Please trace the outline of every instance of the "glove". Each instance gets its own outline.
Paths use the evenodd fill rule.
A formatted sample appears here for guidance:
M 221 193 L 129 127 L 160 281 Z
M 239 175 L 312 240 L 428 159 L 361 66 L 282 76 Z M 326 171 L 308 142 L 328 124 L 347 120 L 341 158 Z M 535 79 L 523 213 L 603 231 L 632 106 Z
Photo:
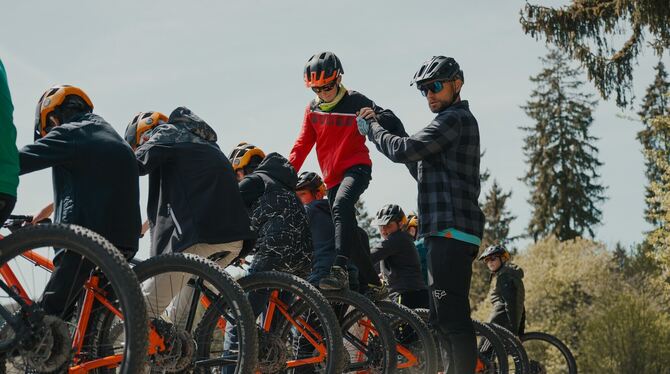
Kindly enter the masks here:
M 370 129 L 370 122 L 369 122 L 365 119 L 359 116 L 356 119 L 359 133 L 364 136 L 367 136 Z

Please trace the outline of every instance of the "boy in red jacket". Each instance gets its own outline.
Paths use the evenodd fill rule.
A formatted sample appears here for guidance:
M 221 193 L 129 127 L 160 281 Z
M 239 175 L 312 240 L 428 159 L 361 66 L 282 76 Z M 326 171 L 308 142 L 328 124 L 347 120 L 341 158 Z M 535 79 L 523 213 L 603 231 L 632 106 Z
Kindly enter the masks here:
M 335 231 L 335 245 L 338 256 L 328 275 L 320 280 L 319 287 L 323 289 L 340 289 L 348 287 L 347 263 L 350 257 L 359 269 L 362 279 L 367 281 L 367 294 L 374 299 L 384 298 L 387 292 L 381 283 L 370 259 L 369 253 L 364 253 L 356 243 L 358 237 L 355 204 L 361 195 L 367 188 L 371 179 L 371 161 L 365 139 L 357 130 L 356 118 L 360 108 L 373 107 L 378 122 L 391 132 L 398 128 L 402 128 L 400 121 L 390 110 L 385 110 L 375 105 L 370 99 L 355 91 L 348 91 L 341 83 L 343 71 L 340 61 L 336 55 L 331 52 L 322 52 L 314 55 L 307 62 L 304 69 L 305 84 L 317 94 L 317 98 L 311 101 L 306 108 L 301 131 L 289 155 L 289 160 L 298 172 L 315 143 L 318 161 L 328 190 L 328 200 L 330 204 Z

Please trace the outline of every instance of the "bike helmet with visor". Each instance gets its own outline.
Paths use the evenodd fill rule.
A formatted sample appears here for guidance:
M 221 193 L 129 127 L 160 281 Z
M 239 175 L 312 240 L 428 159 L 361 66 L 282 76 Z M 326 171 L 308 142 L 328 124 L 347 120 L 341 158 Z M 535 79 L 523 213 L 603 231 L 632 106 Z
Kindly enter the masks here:
M 91 112 L 94 106 L 87 94 L 80 88 L 69 85 L 57 85 L 44 92 L 37 104 L 35 116 L 34 141 L 45 136 L 50 130 L 48 126 L 47 119 L 51 113 L 58 112 L 61 106 L 70 107 L 86 112 Z
M 147 133 L 155 127 L 168 121 L 168 117 L 160 112 L 149 111 L 147 112 L 141 112 L 135 115 L 127 127 L 125 134 L 125 139 L 130 145 L 134 149 L 141 145 L 147 140 L 148 140 Z
M 396 204 L 388 204 L 384 206 L 377 212 L 376 217 L 372 224 L 378 226 L 383 226 L 388 224 L 392 222 L 397 222 L 401 228 L 405 227 L 408 221 L 406 216 L 400 206 Z
M 241 142 L 232 151 L 229 156 L 229 160 L 230 160 L 234 170 L 235 171 L 241 170 L 250 165 L 252 162 L 260 159 L 261 160 L 265 158 L 265 153 L 259 148 L 251 144 L 245 142 Z
M 340 60 L 334 53 L 325 51 L 315 54 L 308 60 L 304 68 L 304 80 L 307 87 L 318 87 L 323 86 L 337 79 L 340 75 L 344 73 Z

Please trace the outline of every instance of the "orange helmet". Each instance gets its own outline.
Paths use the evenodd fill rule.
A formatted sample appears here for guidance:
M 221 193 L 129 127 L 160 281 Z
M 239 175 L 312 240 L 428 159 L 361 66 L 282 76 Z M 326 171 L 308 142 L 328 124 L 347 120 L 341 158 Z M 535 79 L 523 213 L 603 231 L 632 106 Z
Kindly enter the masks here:
M 134 116 L 130 123 L 128 125 L 125 134 L 125 139 L 130 145 L 134 149 L 144 143 L 147 139 L 142 139 L 142 135 L 159 125 L 167 122 L 169 117 L 159 112 L 150 111 L 148 112 L 141 112 Z
M 339 58 L 333 52 L 321 52 L 312 56 L 307 62 L 304 68 L 304 80 L 307 87 L 317 87 L 322 86 L 335 80 L 344 72 Z
M 82 90 L 80 88 L 68 85 L 57 85 L 46 91 L 41 97 L 36 108 L 35 123 L 35 130 L 34 139 L 36 140 L 44 136 L 48 133 L 47 124 L 47 116 L 52 113 L 60 106 L 64 104 L 66 100 L 74 96 L 80 99 L 88 108 L 81 108 L 90 110 L 91 112 L 94 106 L 88 95 Z
M 412 212 L 410 212 L 407 217 L 408 219 L 407 228 L 413 227 L 418 228 L 418 217 Z
M 237 145 L 235 149 L 230 153 L 229 158 L 233 167 L 234 171 L 238 172 L 237 171 L 245 168 L 251 163 L 253 158 L 257 158 L 264 159 L 266 154 L 259 148 L 253 145 L 249 144 L 245 142 L 242 142 Z

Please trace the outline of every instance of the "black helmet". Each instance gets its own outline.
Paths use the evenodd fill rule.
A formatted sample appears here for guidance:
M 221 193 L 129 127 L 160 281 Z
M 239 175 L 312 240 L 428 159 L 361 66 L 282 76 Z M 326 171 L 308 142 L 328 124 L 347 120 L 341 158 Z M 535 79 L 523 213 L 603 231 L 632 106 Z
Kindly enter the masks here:
M 491 256 L 496 255 L 500 256 L 504 263 L 510 259 L 510 254 L 508 250 L 501 244 L 495 244 L 497 245 L 492 245 L 485 249 L 478 259 L 480 261 L 487 257 Z
M 306 189 L 314 192 L 318 191 L 322 189 L 325 193 L 325 186 L 323 181 L 321 177 L 317 174 L 313 172 L 305 171 L 298 176 L 298 180 L 296 186 L 296 190 L 302 190 Z
M 304 80 L 307 87 L 317 87 L 325 85 L 338 78 L 344 72 L 339 58 L 333 52 L 321 52 L 312 56 L 307 62 L 304 68 Z
M 399 223 L 402 229 L 407 223 L 407 218 L 405 214 L 399 205 L 393 204 L 387 204 L 380 209 L 377 213 L 376 218 L 372 223 L 373 225 L 380 226 L 386 225 L 394 221 Z
M 409 86 L 415 84 L 419 85 L 423 82 L 430 80 L 440 79 L 448 81 L 450 80 L 459 79 L 464 80 L 463 72 L 460 68 L 459 64 L 451 57 L 439 56 L 435 56 L 424 62 L 417 72 L 415 74 Z

